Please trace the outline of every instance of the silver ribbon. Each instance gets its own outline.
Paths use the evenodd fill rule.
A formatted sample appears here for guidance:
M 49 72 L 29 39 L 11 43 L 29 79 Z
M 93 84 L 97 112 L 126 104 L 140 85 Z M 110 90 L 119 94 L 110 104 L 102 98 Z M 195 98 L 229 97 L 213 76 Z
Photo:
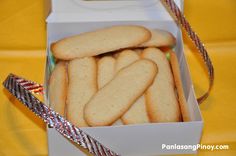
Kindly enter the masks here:
M 47 124 L 51 127 L 56 129 L 59 133 L 82 147 L 86 149 L 92 154 L 96 156 L 118 156 L 118 154 L 112 151 L 84 132 L 79 128 L 75 126 L 61 116 L 56 112 L 37 99 L 32 93 L 42 93 L 41 91 L 43 87 L 40 85 L 34 82 L 26 80 L 22 78 L 12 74 L 10 74 L 4 82 L 3 84 L 5 88 L 20 101 L 30 110 Z
M 176 19 L 178 23 L 182 26 L 187 33 L 189 37 L 197 48 L 206 66 L 208 71 L 209 85 L 207 92 L 205 93 L 197 99 L 197 100 L 199 104 L 203 102 L 209 95 L 211 88 L 212 90 L 214 79 L 214 69 L 211 61 L 206 49 L 205 49 L 204 45 L 201 41 L 197 34 L 194 32 L 189 23 L 186 19 L 184 15 L 176 4 L 173 0 L 162 0 L 163 3 L 169 11 Z

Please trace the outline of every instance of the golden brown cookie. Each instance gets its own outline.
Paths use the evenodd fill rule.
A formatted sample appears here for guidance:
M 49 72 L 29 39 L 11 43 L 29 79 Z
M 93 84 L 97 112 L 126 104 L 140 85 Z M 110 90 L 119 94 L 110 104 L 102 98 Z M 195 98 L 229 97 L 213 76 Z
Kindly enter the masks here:
M 84 113 L 85 119 L 90 126 L 103 126 L 110 125 L 122 116 L 131 106 L 143 93 L 152 83 L 157 73 L 158 69 L 155 63 L 151 61 L 146 59 L 142 59 L 135 62 L 127 67 L 126 67 L 119 71 L 111 81 L 97 92 L 87 104 L 86 104 Z
M 175 91 L 173 77 L 172 75 L 170 66 L 165 54 L 163 52 L 156 48 L 148 48 L 144 50 L 142 54 L 142 58 L 150 59 L 151 60 L 157 64 L 159 71 L 153 83 L 148 89 L 145 96 L 146 98 L 146 103 L 149 116 L 151 122 L 175 122 L 180 121 L 181 115 L 180 110 Z
M 174 79 L 176 88 L 178 95 L 178 99 L 182 115 L 183 121 L 191 121 L 190 115 L 187 102 L 186 101 L 186 100 L 183 89 L 182 84 L 181 78 L 179 65 L 177 57 L 175 53 L 171 51 L 169 51 L 170 55 L 170 62 L 172 69 Z
M 151 38 L 151 39 L 145 42 L 138 46 L 141 47 L 164 47 L 169 46 L 171 47 L 175 45 L 176 41 L 175 37 L 169 32 L 164 30 L 157 29 L 151 30 L 152 37 Z
M 114 77 L 115 73 L 115 66 L 116 60 L 111 56 L 105 56 L 101 58 L 98 61 L 98 67 L 97 72 L 98 76 L 97 77 L 98 89 L 102 88 L 105 85 Z
M 77 126 L 84 127 L 84 126 L 88 126 L 84 119 L 84 107 L 85 105 L 97 91 L 97 72 L 96 61 L 94 57 L 86 57 L 84 58 L 71 60 L 68 65 L 69 85 L 68 90 L 67 101 L 68 105 L 67 110 L 67 119 Z
M 144 27 L 140 26 L 132 25 L 124 25 L 122 26 L 114 26 L 101 29 L 90 32 L 88 32 L 73 36 L 62 39 L 56 42 L 51 45 L 51 50 L 54 56 L 59 59 L 66 60 L 70 60 L 75 58 L 79 58 L 91 56 L 95 56 L 101 54 L 125 48 L 138 46 L 139 45 L 147 41 L 151 38 L 151 34 L 149 30 Z
M 51 74 L 49 82 L 49 89 L 48 87 L 49 93 L 49 99 L 50 107 L 52 108 L 61 115 L 63 116 L 65 115 L 66 99 L 68 85 L 67 76 L 67 67 L 66 62 L 60 61 L 62 62 L 57 63 L 54 69 Z
M 129 109 L 121 118 L 122 122 L 125 124 L 131 124 L 148 123 L 149 121 L 149 120 L 146 108 L 145 100 L 143 94 L 141 97 L 137 99 L 134 103 Z M 140 59 L 140 57 L 136 51 L 132 50 L 123 50 L 119 55 L 117 59 L 116 66 L 116 70 L 117 72 L 121 69 L 128 66 L 129 65 Z

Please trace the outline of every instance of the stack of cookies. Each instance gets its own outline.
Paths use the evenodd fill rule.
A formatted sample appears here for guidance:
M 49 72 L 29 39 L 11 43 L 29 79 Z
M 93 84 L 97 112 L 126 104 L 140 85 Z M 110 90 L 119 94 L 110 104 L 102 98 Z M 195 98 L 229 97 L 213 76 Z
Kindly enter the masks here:
M 56 65 L 50 76 L 49 87 L 49 101 L 52 108 L 77 126 L 81 127 L 94 126 L 124 125 L 133 124 L 189 121 L 188 105 L 184 96 L 177 57 L 169 48 L 175 46 L 175 39 L 171 33 L 163 30 L 150 30 L 142 26 L 132 25 L 124 25 L 122 26 L 115 26 L 84 33 L 59 40 L 51 45 L 51 51 L 57 61 Z M 167 60 L 166 53 L 170 56 Z

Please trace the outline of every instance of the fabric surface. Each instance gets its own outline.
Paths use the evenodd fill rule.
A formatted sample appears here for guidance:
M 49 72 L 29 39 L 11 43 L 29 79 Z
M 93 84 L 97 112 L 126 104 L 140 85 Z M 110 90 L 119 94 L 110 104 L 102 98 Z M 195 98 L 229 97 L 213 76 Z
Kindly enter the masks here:
M 206 1 L 202 0 L 194 1 L 185 0 L 185 13 L 194 29 L 204 41 L 215 68 L 215 83 L 209 98 L 200 106 L 204 121 L 203 135 L 201 141 L 204 144 L 229 144 L 230 150 L 222 150 L 214 151 L 200 150 L 198 153 L 199 156 L 217 155 L 232 156 L 236 155 L 236 107 L 235 103 L 236 99 L 236 69 L 236 31 L 235 27 L 236 23 L 236 15 L 235 11 L 236 5 L 236 1 L 230 0 L 220 0 L 216 1 L 210 0 Z M 10 72 L 43 84 L 45 62 L 46 32 L 44 18 L 48 10 L 45 1 L 39 0 L 10 0 L 0 0 L 0 82 L 3 82 L 6 77 Z M 45 125 L 35 116 L 12 97 L 1 85 L 0 88 L 0 147 L 0 156 L 6 156 L 10 155 L 21 156 L 47 156 L 47 145 Z M 197 96 L 202 95 L 208 86 L 207 74 L 199 57 L 189 41 L 185 38 L 185 51 L 191 73 L 192 78 Z

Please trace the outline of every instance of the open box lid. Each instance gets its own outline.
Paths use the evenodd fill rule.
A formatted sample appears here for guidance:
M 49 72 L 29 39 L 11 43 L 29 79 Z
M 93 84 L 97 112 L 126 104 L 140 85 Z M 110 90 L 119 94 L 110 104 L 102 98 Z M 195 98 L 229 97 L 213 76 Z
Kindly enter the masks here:
M 173 19 L 161 2 L 161 0 L 112 0 L 106 1 L 102 0 L 93 0 L 89 1 L 81 0 L 52 0 L 51 3 L 52 7 L 51 12 L 48 17 L 46 21 L 49 23 L 72 22 L 78 22 L 101 21 L 123 21 L 130 20 L 128 21 L 144 20 L 171 21 Z M 179 7 L 183 10 L 183 0 L 174 0 Z

